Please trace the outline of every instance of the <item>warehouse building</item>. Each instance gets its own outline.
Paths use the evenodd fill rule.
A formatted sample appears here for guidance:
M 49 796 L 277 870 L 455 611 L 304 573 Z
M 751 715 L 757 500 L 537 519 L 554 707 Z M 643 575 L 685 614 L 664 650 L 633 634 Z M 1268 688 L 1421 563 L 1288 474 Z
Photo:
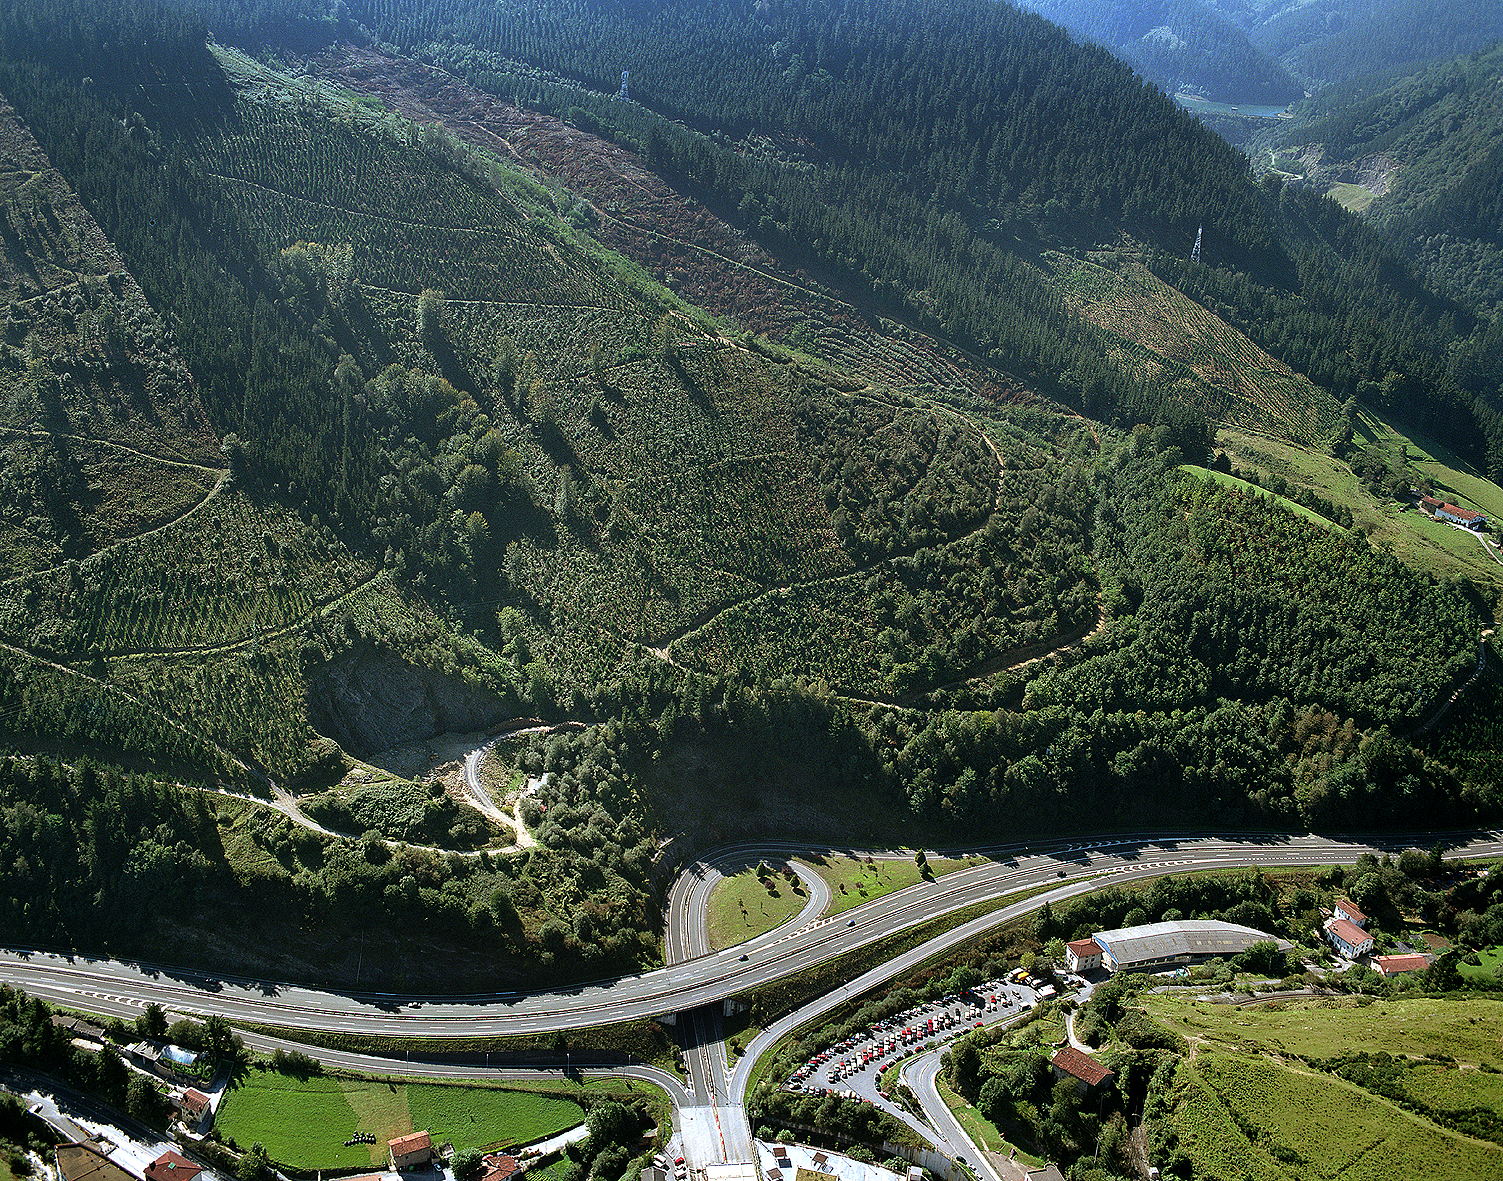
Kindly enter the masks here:
M 1110 972 L 1129 971 L 1154 972 L 1184 966 L 1212 958 L 1236 956 L 1259 942 L 1273 942 L 1282 950 L 1291 949 L 1291 943 L 1256 929 L 1220 920 L 1174 920 L 1096 933 L 1091 938 L 1102 950 L 1102 963 Z

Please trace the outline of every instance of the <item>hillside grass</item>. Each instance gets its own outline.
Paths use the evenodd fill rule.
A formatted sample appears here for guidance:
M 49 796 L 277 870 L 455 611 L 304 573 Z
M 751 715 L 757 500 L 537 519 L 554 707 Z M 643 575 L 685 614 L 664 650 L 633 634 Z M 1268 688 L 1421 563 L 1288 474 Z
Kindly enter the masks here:
M 1483 998 L 1468 999 L 1329 997 L 1273 1000 L 1247 1008 L 1211 1004 L 1180 995 L 1144 993 L 1140 1001 L 1151 1017 L 1171 1030 L 1209 1048 L 1326 1059 L 1346 1054 L 1386 1052 L 1393 1055 L 1446 1055 L 1462 1063 L 1475 1064 L 1486 1062 L 1503 1070 L 1503 1048 L 1497 1032 L 1503 1028 L 1503 1001 Z
M 299 1170 L 377 1167 L 388 1158 L 387 1140 L 412 1131 L 431 1130 L 435 1144 L 452 1141 L 456 1148 L 522 1144 L 561 1132 L 583 1121 L 583 1109 L 571 1100 L 523 1091 L 485 1087 L 398 1082 L 325 1075 L 302 1079 L 257 1067 L 228 1093 L 216 1117 L 218 1130 L 242 1145 L 261 1142 L 274 1162 Z M 346 1146 L 342 1142 L 358 1131 L 374 1134 L 377 1143 Z
M 802 882 L 790 883 L 780 873 L 772 872 L 766 879 L 766 884 L 758 878 L 755 869 L 746 869 L 717 883 L 710 897 L 708 912 L 708 935 L 710 948 L 720 950 L 772 930 L 796 915 L 807 901 Z
M 831 903 L 824 914 L 833 916 L 925 880 L 917 864 L 912 859 L 873 859 L 868 861 L 851 854 L 829 856 L 822 862 L 812 862 L 810 866 L 824 878 L 831 888 Z M 982 858 L 955 859 L 933 858 L 927 864 L 933 876 L 937 877 L 982 863 Z
M 1481 964 L 1473 965 L 1460 960 L 1457 965 L 1458 970 L 1462 976 L 1475 980 L 1483 980 L 1496 979 L 1495 974 L 1503 963 L 1503 946 L 1497 946 L 1477 952 Z
M 1196 1174 L 1241 1177 L 1254 1181 L 1287 1177 L 1292 1166 L 1304 1177 L 1350 1181 L 1418 1181 L 1435 1176 L 1436 1161 L 1445 1161 L 1445 1176 L 1458 1181 L 1496 1177 L 1503 1166 L 1503 1149 L 1442 1130 L 1424 1119 L 1340 1079 L 1282 1066 L 1264 1059 L 1219 1052 L 1202 1054 L 1192 1063 L 1182 1060 L 1179 1067 L 1180 1102 L 1173 1117 L 1182 1144 L 1194 1162 Z
M 1204 467 L 1186 464 L 1179 469 L 1191 473 L 1203 479 L 1209 479 L 1228 487 L 1253 495 L 1263 496 L 1298 516 L 1329 530 L 1342 533 L 1340 526 L 1308 508 L 1289 499 L 1225 473 L 1213 471 Z
M 1377 198 L 1377 194 L 1361 184 L 1342 182 L 1334 184 L 1328 189 L 1326 194 L 1349 211 L 1355 213 L 1364 213 Z
M 1283 477 L 1351 510 L 1354 525 L 1411 567 L 1427 570 L 1439 577 L 1462 576 L 1503 589 L 1503 567 L 1490 557 L 1476 537 L 1436 521 L 1394 500 L 1375 500 L 1349 465 L 1322 451 L 1302 447 L 1265 436 L 1224 428 L 1217 441 L 1238 468 Z M 1400 425 L 1363 412 L 1359 417 L 1356 439 L 1364 445 L 1377 447 L 1406 467 L 1416 485 L 1423 479 L 1429 479 L 1439 495 L 1490 515 L 1503 509 L 1503 491 L 1457 459 L 1448 449 Z
M 1028 1168 L 1043 1168 L 1047 1161 L 1034 1155 L 1011 1143 L 999 1129 L 982 1115 L 980 1111 L 955 1093 L 941 1078 L 936 1078 L 936 1090 L 942 1100 L 975 1143 L 986 1151 L 1004 1156 L 1015 1154 L 1014 1158 Z

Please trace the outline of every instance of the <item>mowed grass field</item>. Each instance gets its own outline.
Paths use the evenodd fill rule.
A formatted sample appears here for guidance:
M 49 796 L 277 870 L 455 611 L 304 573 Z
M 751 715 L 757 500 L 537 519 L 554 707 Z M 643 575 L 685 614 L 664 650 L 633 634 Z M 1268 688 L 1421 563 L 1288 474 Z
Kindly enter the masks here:
M 244 1147 L 260 1141 L 274 1162 L 296 1169 L 366 1168 L 387 1161 L 387 1140 L 415 1130 L 430 1130 L 437 1145 L 451 1140 L 456 1149 L 501 1144 L 523 1144 L 574 1127 L 585 1118 L 581 1106 L 567 1099 L 503 1089 L 317 1076 L 305 1080 L 266 1069 L 254 1069 L 225 1097 L 216 1120 L 220 1132 Z M 372 1133 L 376 1144 L 343 1145 L 356 1131 Z
M 833 897 L 825 914 L 835 915 L 877 898 L 918 883 L 922 879 L 918 865 L 910 859 L 874 859 L 869 861 L 850 855 L 832 855 L 821 862 L 811 862 L 811 867 L 829 883 Z M 980 864 L 982 859 L 948 859 L 933 858 L 927 864 L 935 877 Z
M 1404 998 L 1364 1002 L 1362 997 L 1331 997 L 1272 1001 L 1244 1009 L 1164 994 L 1144 994 L 1141 1002 L 1151 1016 L 1167 1028 L 1208 1049 L 1232 1049 L 1319 1058 L 1358 1053 L 1424 1056 L 1441 1053 L 1471 1067 L 1484 1062 L 1503 1070 L 1503 1001 L 1488 999 L 1449 1000 Z
M 1267 1059 L 1227 1053 L 1201 1053 L 1193 1063 L 1182 1061 L 1179 1068 L 1180 1099 L 1175 1118 L 1183 1146 L 1195 1162 L 1197 1175 L 1265 1181 L 1293 1177 L 1347 1181 L 1422 1181 L 1442 1175 L 1450 1181 L 1482 1181 L 1503 1176 L 1503 1148 L 1455 1134 L 1338 1078 L 1276 1063 Z
M 775 872 L 767 877 L 766 884 L 757 877 L 755 869 L 749 869 L 722 879 L 716 886 L 709 900 L 708 933 L 711 948 L 718 950 L 772 930 L 798 913 L 809 899 L 802 882 L 791 883 L 781 873 Z

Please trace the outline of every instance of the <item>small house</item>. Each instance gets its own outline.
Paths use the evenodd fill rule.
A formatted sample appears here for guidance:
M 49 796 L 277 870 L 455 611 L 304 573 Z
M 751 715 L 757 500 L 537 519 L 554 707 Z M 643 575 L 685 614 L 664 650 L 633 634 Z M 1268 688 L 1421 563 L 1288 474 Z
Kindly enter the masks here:
M 184 1124 L 192 1131 L 204 1132 L 212 1121 L 213 1113 L 213 1105 L 209 1096 L 194 1088 L 189 1088 L 180 1095 L 173 1095 L 172 1102 L 180 1113 Z
M 1373 957 L 1373 966 L 1382 975 L 1386 977 L 1424 970 L 1429 967 L 1429 960 L 1422 954 L 1413 953 L 1409 954 L 1384 955 Z
M 1093 937 L 1070 942 L 1066 944 L 1066 960 L 1069 970 L 1073 972 L 1082 972 L 1101 967 L 1103 950 Z
M 1371 952 L 1374 944 L 1373 938 L 1349 920 L 1338 917 L 1332 917 L 1323 925 L 1328 939 L 1337 950 L 1349 960 Z
M 1365 930 L 1368 924 L 1368 916 L 1346 897 L 1336 899 L 1334 910 L 1335 917 L 1347 920 L 1356 926 Z
M 145 1170 L 145 1181 L 193 1181 L 203 1169 L 175 1151 L 167 1151 L 153 1161 Z
M 1081 1094 L 1101 1086 L 1114 1077 L 1113 1072 L 1091 1057 L 1072 1047 L 1063 1047 L 1051 1057 L 1050 1063 L 1057 1080 L 1067 1077 L 1074 1079 Z
M 390 1140 L 388 1144 L 392 1169 L 399 1171 L 406 1168 L 413 1168 L 429 1164 L 434 1156 L 431 1136 L 428 1131 L 420 1131 Z
M 482 1181 L 508 1181 L 522 1169 L 519 1161 L 513 1155 L 501 1153 L 487 1154 L 483 1159 L 484 1170 L 482 1174 Z M 644 1170 L 644 1181 L 647 1170 Z

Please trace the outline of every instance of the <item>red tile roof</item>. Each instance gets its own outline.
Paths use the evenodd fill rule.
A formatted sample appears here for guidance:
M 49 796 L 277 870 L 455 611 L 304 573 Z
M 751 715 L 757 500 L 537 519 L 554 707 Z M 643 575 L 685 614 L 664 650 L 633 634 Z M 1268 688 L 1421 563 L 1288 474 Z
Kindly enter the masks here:
M 1107 1079 L 1113 1077 L 1113 1073 L 1091 1057 L 1072 1047 L 1064 1047 L 1056 1052 L 1051 1059 L 1051 1063 L 1059 1069 L 1091 1086 L 1098 1086 Z
M 431 1137 L 429 1131 L 414 1132 L 391 1140 L 387 1145 L 394 1156 L 401 1156 L 432 1147 Z
M 1093 937 L 1069 942 L 1066 946 L 1069 951 L 1075 954 L 1079 958 L 1102 955 L 1102 949 Z
M 1372 938 L 1369 934 L 1346 919 L 1334 918 L 1327 921 L 1324 929 L 1354 948 L 1360 946 L 1365 942 L 1370 942 Z
M 1427 958 L 1421 954 L 1400 954 L 1373 957 L 1380 973 L 1385 976 L 1423 970 L 1429 966 Z
M 169 1151 L 164 1153 L 145 1169 L 145 1181 L 192 1181 L 202 1171 L 200 1166 L 193 1163 L 174 1151 Z
M 210 1099 L 206 1094 L 196 1089 L 190 1088 L 185 1091 L 181 1101 L 184 1109 L 195 1115 L 200 1115 L 212 1104 Z
M 1336 904 L 1346 915 L 1350 920 L 1359 925 L 1367 922 L 1367 916 L 1353 903 L 1349 899 L 1342 897 L 1337 900 Z
M 505 1154 L 490 1154 L 483 1158 L 486 1170 L 483 1176 L 483 1181 L 505 1181 L 518 1171 L 520 1167 L 515 1157 Z

